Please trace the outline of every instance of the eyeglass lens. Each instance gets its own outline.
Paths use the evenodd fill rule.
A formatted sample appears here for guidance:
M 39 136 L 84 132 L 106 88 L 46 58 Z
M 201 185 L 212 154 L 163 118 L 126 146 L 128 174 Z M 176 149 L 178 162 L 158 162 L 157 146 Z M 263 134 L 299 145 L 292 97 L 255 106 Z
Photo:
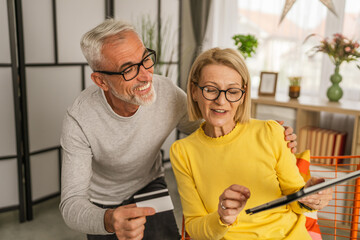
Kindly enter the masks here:
M 156 56 L 154 52 L 152 52 L 148 54 L 140 63 L 132 65 L 127 68 L 123 70 L 123 76 L 126 81 L 130 80 L 134 78 L 138 75 L 140 66 L 142 65 L 145 69 L 149 69 L 149 68 L 153 67 L 156 61 Z

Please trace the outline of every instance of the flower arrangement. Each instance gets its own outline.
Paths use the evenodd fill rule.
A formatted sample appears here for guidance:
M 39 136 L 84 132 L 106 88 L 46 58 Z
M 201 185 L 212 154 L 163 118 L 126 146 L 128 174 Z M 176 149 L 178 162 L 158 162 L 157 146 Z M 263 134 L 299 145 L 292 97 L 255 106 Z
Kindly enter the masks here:
M 337 101 L 342 98 L 343 92 L 339 84 L 342 80 L 342 76 L 339 72 L 340 65 L 345 61 L 346 62 L 356 61 L 360 58 L 359 43 L 353 40 L 351 40 L 341 34 L 338 33 L 334 34 L 332 39 L 325 38 L 320 41 L 320 45 L 314 46 L 310 51 L 312 50 L 314 54 L 318 52 L 322 52 L 327 54 L 332 62 L 335 64 L 335 69 L 333 74 L 331 75 L 330 80 L 332 84 L 327 91 L 327 96 L 330 101 L 338 102 Z M 309 38 L 316 34 L 310 34 L 305 40 L 305 41 Z M 360 69 L 359 65 L 356 66 Z
M 340 66 L 342 62 L 346 61 L 347 62 L 355 61 L 360 58 L 360 54 L 359 43 L 353 40 L 351 40 L 341 34 L 337 33 L 334 34 L 332 39 L 325 38 L 320 41 L 320 45 L 318 45 L 312 48 L 313 53 L 322 52 L 327 54 L 332 62 L 338 67 Z M 310 34 L 305 40 L 305 41 L 309 38 L 316 34 Z M 356 66 L 360 69 L 359 65 Z
M 238 35 L 234 35 L 232 39 L 235 41 L 235 44 L 237 48 L 244 57 L 244 58 L 251 57 L 253 53 L 254 54 L 255 54 L 258 43 L 257 38 L 253 35 L 248 35 L 236 34 Z

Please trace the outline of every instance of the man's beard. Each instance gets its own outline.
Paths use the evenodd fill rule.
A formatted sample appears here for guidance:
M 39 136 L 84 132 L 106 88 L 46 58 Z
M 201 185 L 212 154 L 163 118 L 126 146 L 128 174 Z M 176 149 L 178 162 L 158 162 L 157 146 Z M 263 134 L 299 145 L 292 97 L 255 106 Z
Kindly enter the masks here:
M 156 99 L 156 93 L 154 89 L 152 82 L 151 84 L 151 88 L 149 92 L 145 95 L 139 95 L 141 96 L 135 95 L 131 96 L 127 95 L 123 95 L 119 94 L 113 86 L 111 82 L 109 80 L 108 84 L 109 83 L 111 93 L 117 98 L 128 103 L 130 103 L 136 105 L 140 105 L 144 106 L 151 105 Z M 140 86 L 135 86 L 134 85 L 133 90 L 138 87 Z

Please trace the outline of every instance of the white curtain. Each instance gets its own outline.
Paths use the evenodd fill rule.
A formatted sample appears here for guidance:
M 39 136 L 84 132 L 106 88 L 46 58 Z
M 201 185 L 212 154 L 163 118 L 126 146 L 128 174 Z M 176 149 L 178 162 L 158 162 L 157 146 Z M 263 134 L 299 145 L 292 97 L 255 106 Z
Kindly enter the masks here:
M 326 19 L 326 26 L 324 36 L 327 37 L 331 38 L 334 33 L 341 33 L 342 31 L 344 15 L 345 1 L 341 0 L 335 0 L 334 3 L 335 8 L 338 15 L 339 16 L 335 16 L 332 14 L 328 14 L 327 18 Z M 329 86 L 330 87 L 331 86 L 330 77 L 333 74 L 335 66 L 334 65 L 324 53 L 322 64 L 322 66 L 320 88 L 320 95 L 322 96 L 326 96 L 326 92 Z
M 210 8 L 210 12 L 207 29 L 205 37 L 203 44 L 203 51 L 213 47 L 218 47 L 225 48 L 229 47 L 234 48 L 234 42 L 232 39 L 233 36 L 238 33 L 239 24 L 238 0 L 225 0 L 227 1 L 219 0 L 213 0 Z

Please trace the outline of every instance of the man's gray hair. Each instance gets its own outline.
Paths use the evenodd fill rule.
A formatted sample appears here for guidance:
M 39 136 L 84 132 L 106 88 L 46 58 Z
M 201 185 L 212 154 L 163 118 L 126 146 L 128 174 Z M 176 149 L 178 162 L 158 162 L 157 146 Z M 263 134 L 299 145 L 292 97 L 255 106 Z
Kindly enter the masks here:
M 102 53 L 102 49 L 106 39 L 109 37 L 117 35 L 119 40 L 123 39 L 123 33 L 128 31 L 132 31 L 137 34 L 134 27 L 130 24 L 126 22 L 118 20 L 112 19 L 107 19 L 102 23 L 89 31 L 83 35 L 80 43 L 82 51 L 86 59 L 92 70 L 98 70 L 101 66 L 101 64 L 104 59 Z

